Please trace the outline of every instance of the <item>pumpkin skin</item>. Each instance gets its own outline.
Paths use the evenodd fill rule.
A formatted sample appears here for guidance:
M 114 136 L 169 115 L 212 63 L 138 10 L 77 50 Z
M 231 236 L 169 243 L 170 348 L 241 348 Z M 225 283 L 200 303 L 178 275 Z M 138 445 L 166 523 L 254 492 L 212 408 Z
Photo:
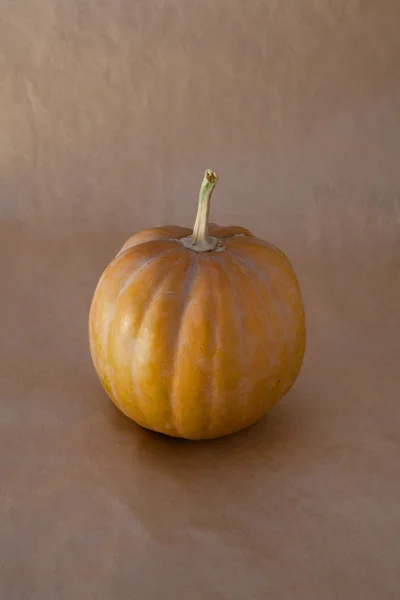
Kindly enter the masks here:
M 95 369 L 107 394 L 119 410 L 142 427 L 171 436 L 195 440 L 216 438 L 247 428 L 270 410 L 292 387 L 301 369 L 306 339 L 304 306 L 297 278 L 287 256 L 274 246 L 254 236 L 246 229 L 236 226 L 226 227 L 210 224 L 207 232 L 219 241 L 215 250 L 198 252 L 183 245 L 182 240 L 189 238 L 193 230 L 177 226 L 158 227 L 137 233 L 128 240 L 100 278 L 92 300 L 89 316 L 89 334 L 90 350 Z

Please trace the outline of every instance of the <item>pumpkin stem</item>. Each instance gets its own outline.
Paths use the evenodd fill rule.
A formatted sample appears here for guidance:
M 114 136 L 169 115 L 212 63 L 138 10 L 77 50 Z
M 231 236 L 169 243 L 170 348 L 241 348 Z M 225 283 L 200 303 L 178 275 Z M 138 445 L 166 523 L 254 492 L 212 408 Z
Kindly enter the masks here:
M 213 250 L 220 246 L 220 241 L 214 237 L 208 236 L 208 223 L 211 198 L 212 194 L 218 179 L 216 173 L 207 168 L 201 186 L 199 196 L 197 213 L 192 235 L 180 240 L 183 245 L 193 250 L 200 252 L 205 252 Z

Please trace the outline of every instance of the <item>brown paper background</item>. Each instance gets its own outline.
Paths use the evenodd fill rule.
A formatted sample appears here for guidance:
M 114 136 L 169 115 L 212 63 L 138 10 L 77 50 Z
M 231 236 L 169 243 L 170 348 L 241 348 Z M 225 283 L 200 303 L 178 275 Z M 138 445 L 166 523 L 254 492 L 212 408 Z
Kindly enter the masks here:
M 396 0 L 200 0 L 4 0 L 0 5 L 0 256 L 1 269 L 0 600 L 108 599 L 273 600 L 397 600 L 400 596 L 400 342 L 399 226 L 400 218 L 400 3 Z M 268 416 L 251 429 L 229 438 L 203 444 L 175 441 L 143 431 L 115 410 L 98 383 L 89 357 L 86 326 L 89 303 L 99 275 L 128 236 L 138 229 L 168 223 L 193 224 L 199 187 L 205 167 L 216 169 L 220 178 L 213 200 L 212 220 L 226 224 L 240 224 L 284 249 L 296 268 L 305 299 L 308 324 L 308 347 L 303 370 L 294 389 Z

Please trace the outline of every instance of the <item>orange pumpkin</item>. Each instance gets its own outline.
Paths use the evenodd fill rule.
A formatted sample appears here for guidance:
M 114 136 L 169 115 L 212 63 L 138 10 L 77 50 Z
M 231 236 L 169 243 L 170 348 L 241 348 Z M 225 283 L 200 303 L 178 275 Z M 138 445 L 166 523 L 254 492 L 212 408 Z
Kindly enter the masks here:
M 214 172 L 207 170 L 201 187 L 197 217 L 193 231 L 179 226 L 167 226 L 142 231 L 129 239 L 101 276 L 93 297 L 89 318 L 90 351 L 96 371 L 105 390 L 118 409 L 143 427 L 172 436 L 196 440 L 218 437 L 241 430 L 259 419 L 292 387 L 300 371 L 305 350 L 305 316 L 299 285 L 292 267 L 285 254 L 274 246 L 253 236 L 248 230 L 237 226 L 222 227 L 208 223 L 210 199 L 218 177 Z

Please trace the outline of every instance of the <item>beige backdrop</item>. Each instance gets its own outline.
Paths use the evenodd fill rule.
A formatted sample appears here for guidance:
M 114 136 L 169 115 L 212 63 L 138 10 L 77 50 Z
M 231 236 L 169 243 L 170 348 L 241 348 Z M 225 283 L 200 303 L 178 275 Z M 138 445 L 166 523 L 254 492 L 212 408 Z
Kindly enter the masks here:
M 400 4 L 399 0 L 3 0 L 0 4 L 1 333 L 0 536 L 0 600 L 178 600 L 397 600 L 400 596 L 400 285 L 399 281 L 400 167 Z M 296 268 L 305 299 L 308 323 L 308 347 L 303 371 L 294 389 L 266 419 L 243 433 L 211 443 L 180 443 L 141 430 L 115 410 L 99 385 L 89 358 L 86 326 L 89 303 L 99 275 L 128 236 L 138 229 L 167 223 L 193 224 L 199 186 L 206 166 L 216 170 L 220 178 L 213 200 L 212 220 L 226 224 L 240 224 L 283 248 Z

